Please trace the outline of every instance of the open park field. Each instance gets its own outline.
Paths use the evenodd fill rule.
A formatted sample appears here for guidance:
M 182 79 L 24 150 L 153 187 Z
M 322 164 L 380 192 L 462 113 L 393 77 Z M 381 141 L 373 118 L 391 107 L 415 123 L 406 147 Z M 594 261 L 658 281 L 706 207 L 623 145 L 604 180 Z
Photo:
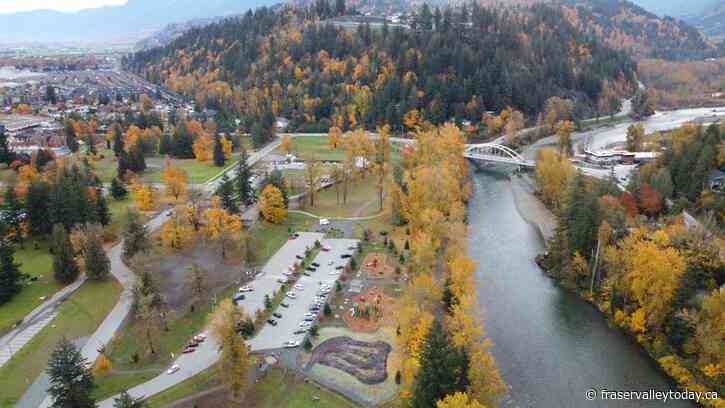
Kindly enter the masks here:
M 328 140 L 327 136 L 303 136 L 292 138 L 291 153 L 303 159 L 313 156 L 320 160 L 327 161 L 342 161 L 345 155 L 345 150 L 339 145 L 335 150 L 328 145 Z M 280 149 L 276 151 L 281 154 L 282 153 Z

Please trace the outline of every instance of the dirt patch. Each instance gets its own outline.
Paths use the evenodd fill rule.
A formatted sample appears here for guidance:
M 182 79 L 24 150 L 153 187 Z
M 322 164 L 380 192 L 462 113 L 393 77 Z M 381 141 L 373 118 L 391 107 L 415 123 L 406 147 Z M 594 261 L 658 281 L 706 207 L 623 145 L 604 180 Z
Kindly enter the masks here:
M 219 248 L 215 245 L 206 245 L 202 242 L 179 252 L 169 253 L 157 253 L 143 260 L 143 266 L 153 271 L 155 276 L 158 280 L 164 300 L 170 309 L 181 310 L 193 302 L 187 282 L 187 277 L 192 265 L 197 264 L 207 272 L 207 282 L 209 293 L 217 293 L 233 285 L 242 284 L 251 278 L 244 269 L 238 257 L 232 255 L 226 260 L 221 258 Z
M 364 384 L 370 385 L 384 382 L 387 378 L 387 358 L 392 349 L 390 345 L 382 341 L 369 342 L 356 340 L 345 336 L 341 336 L 326 340 L 315 348 L 311 358 L 305 370 L 309 369 L 315 364 L 320 364 L 340 370 L 351 375 Z
M 397 303 L 395 299 L 385 294 L 382 288 L 376 287 L 370 287 L 361 295 L 353 296 L 350 303 L 350 307 L 344 312 L 342 317 L 344 321 L 351 330 L 358 332 L 373 332 L 383 325 L 388 324 L 395 324 L 395 312 L 397 309 Z
M 387 254 L 376 252 L 370 252 L 365 258 L 362 265 L 362 269 L 366 272 L 369 279 L 379 278 L 380 279 L 391 278 L 395 276 L 395 268 L 387 263 Z

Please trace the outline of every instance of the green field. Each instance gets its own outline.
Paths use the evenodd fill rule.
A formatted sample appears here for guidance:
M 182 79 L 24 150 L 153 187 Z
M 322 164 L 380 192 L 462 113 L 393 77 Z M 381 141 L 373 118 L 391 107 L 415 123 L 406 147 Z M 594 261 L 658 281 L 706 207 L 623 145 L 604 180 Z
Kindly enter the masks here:
M 250 389 L 242 406 L 246 406 L 258 408 L 305 408 L 309 407 L 326 408 L 353 408 L 359 406 L 350 401 L 313 383 L 294 378 L 294 374 L 288 373 L 280 369 L 272 369 Z M 162 407 L 170 403 L 198 393 L 220 384 L 217 375 L 217 368 L 215 366 L 147 400 L 151 408 Z
M 292 153 L 304 159 L 314 154 L 318 160 L 333 160 L 340 161 L 344 159 L 345 151 L 340 145 L 336 149 L 332 149 L 327 142 L 328 138 L 325 136 L 305 136 L 303 137 L 296 137 L 292 139 L 292 145 L 291 149 Z M 281 154 L 281 149 L 277 152 Z
M 21 264 L 21 271 L 31 276 L 39 278 L 34 282 L 30 282 L 9 302 L 0 306 L 0 334 L 5 333 L 18 321 L 43 302 L 40 297 L 48 298 L 64 286 L 55 281 L 52 270 L 52 257 L 48 250 L 48 243 L 44 241 L 37 241 L 37 250 L 35 241 L 29 240 L 24 244 L 25 248 L 16 247 L 15 260 Z
M 200 184 L 205 183 L 217 175 L 225 169 L 236 164 L 239 159 L 239 153 L 235 153 L 223 168 L 214 166 L 213 161 L 201 162 L 194 159 L 170 159 L 171 163 L 187 172 L 189 184 Z M 112 150 L 105 149 L 98 152 L 104 156 L 104 158 L 91 163 L 96 175 L 105 183 L 110 182 L 117 174 L 117 163 Z M 161 183 L 161 176 L 166 159 L 164 157 L 156 156 L 146 158 L 147 168 L 140 176 L 144 181 L 152 183 Z
M 322 217 L 335 218 L 342 218 L 367 216 L 379 213 L 378 195 L 373 176 L 369 175 L 364 179 L 353 181 L 348 187 L 347 203 L 342 205 L 342 195 L 343 187 L 339 185 L 341 205 L 337 205 L 337 195 L 335 187 L 330 187 L 321 191 L 316 195 L 314 207 L 305 206 L 304 210 Z
M 0 370 L 0 407 L 12 407 L 22 395 L 27 388 L 45 368 L 50 355 L 58 341 L 63 338 L 74 339 L 92 334 L 116 303 L 122 287 L 112 278 L 102 282 L 86 282 L 82 287 L 60 306 L 58 316 L 19 351 Z
M 289 228 L 298 231 L 304 231 L 317 222 L 315 219 L 302 215 L 296 214 L 288 214 L 285 223 L 277 225 L 264 221 L 260 221 L 252 230 L 252 242 L 254 262 L 259 265 L 263 264 L 282 247 L 288 239 L 288 232 Z

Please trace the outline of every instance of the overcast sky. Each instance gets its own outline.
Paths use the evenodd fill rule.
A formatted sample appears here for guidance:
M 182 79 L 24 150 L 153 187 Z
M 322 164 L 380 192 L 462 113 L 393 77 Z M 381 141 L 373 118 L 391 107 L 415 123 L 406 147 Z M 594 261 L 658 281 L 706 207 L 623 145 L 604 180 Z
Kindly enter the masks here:
M 9 13 L 21 11 L 26 11 L 42 9 L 48 9 L 60 11 L 77 11 L 82 9 L 99 7 L 109 5 L 117 5 L 126 3 L 128 0 L 0 0 L 0 13 Z

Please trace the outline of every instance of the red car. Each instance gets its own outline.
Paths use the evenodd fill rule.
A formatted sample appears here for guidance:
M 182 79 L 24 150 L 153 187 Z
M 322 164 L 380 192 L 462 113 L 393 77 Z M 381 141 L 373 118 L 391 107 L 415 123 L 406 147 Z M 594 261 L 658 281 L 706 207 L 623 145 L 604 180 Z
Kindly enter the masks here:
M 193 347 L 186 347 L 183 351 L 184 354 L 186 354 L 194 352 L 196 349 Z

